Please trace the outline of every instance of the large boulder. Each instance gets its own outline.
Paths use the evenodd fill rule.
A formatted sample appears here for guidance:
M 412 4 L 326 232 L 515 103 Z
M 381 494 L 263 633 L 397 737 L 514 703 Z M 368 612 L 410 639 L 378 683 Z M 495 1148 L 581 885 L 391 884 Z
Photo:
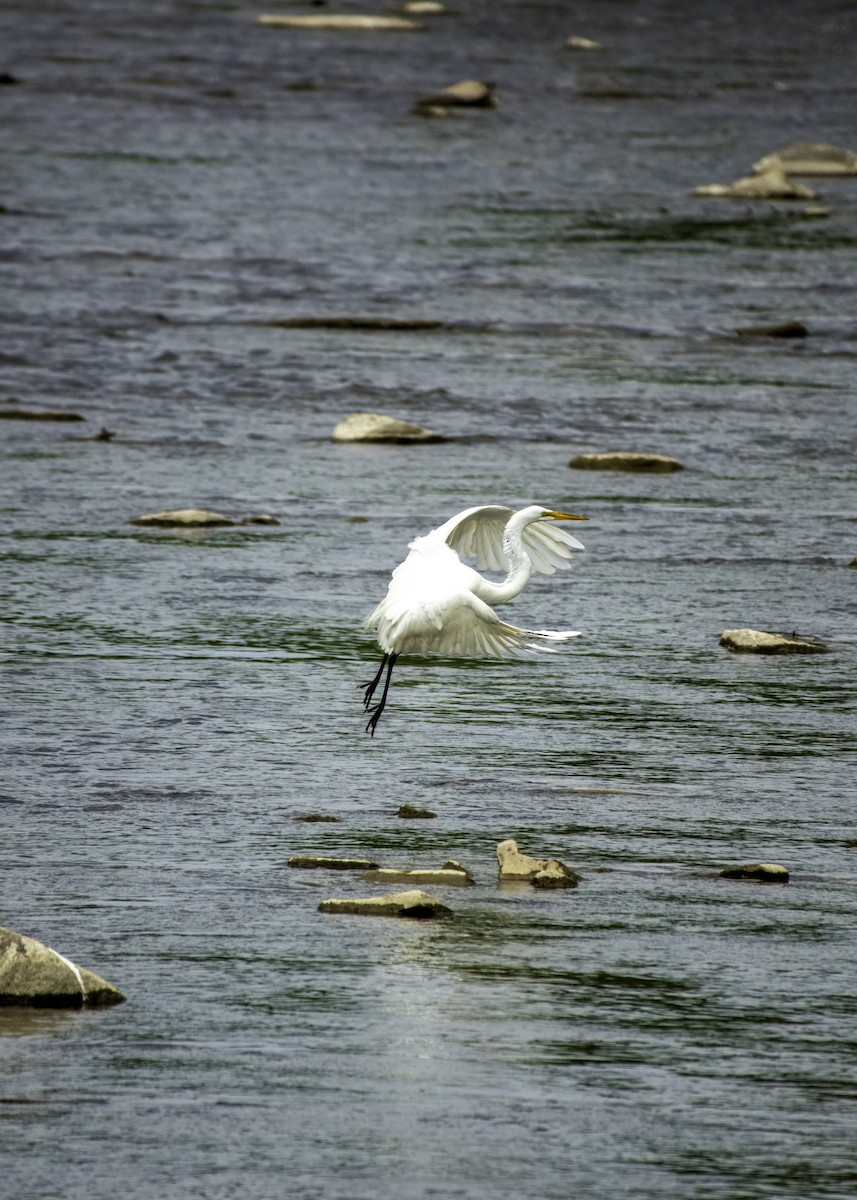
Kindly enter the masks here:
M 382 414 L 367 412 L 350 413 L 335 426 L 331 439 L 336 442 L 433 443 L 442 442 L 448 439 L 433 431 L 400 419 Z
M 668 473 L 683 469 L 683 465 L 675 458 L 663 454 L 639 452 L 600 452 L 579 454 L 570 460 L 569 467 L 584 470 L 605 470 L 644 473 Z
M 40 1007 L 75 1008 L 86 1006 L 104 1006 L 123 1002 L 126 998 L 118 989 L 90 971 L 75 964 L 56 951 L 29 937 L 21 935 L 8 928 L 0 927 L 0 1005 L 23 1005 Z
M 754 172 L 764 173 L 772 167 L 776 167 L 790 174 L 801 175 L 828 176 L 857 175 L 857 154 L 852 151 L 828 144 L 803 141 L 798 141 L 757 161 L 753 167 Z
M 528 881 L 539 887 L 575 887 L 580 880 L 580 876 L 564 864 L 554 859 L 538 859 L 519 851 L 516 841 L 508 839 L 498 844 L 497 853 L 500 881 Z
M 830 652 L 832 648 L 820 640 L 809 636 L 801 636 L 796 633 L 788 634 L 779 632 L 763 631 L 746 628 L 723 630 L 718 643 L 733 652 L 767 654 L 805 654 Z
M 452 916 L 452 910 L 419 888 L 407 891 L 368 899 L 333 898 L 321 902 L 318 907 L 319 912 L 377 916 L 386 916 L 416 919 L 428 919 Z
M 816 194 L 810 187 L 793 182 L 780 166 L 773 164 L 760 172 L 742 177 L 729 185 L 716 184 L 702 185 L 694 189 L 692 195 L 700 197 L 732 198 L 745 200 L 764 199 L 816 199 Z

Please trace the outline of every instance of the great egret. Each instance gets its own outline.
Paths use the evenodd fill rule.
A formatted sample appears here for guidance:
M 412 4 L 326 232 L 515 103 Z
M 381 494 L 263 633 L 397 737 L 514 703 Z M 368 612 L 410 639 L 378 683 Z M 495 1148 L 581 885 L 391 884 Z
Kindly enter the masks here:
M 393 668 L 400 654 L 500 657 L 539 650 L 552 651 L 555 643 L 580 635 L 575 631 L 527 630 L 503 622 L 490 605 L 510 601 L 524 589 L 533 571 L 548 574 L 568 568 L 572 549 L 584 548 L 571 534 L 549 522 L 588 519 L 534 505 L 516 511 L 496 504 L 469 508 L 409 544 L 410 553 L 394 571 L 385 597 L 366 618 L 364 630 L 377 630 L 377 641 L 384 654 L 376 676 L 364 688 L 364 711 L 371 713 L 366 729 L 372 737 L 386 705 Z M 502 582 L 492 582 L 461 560 L 470 556 L 479 568 L 507 572 Z M 370 705 L 386 669 L 386 677 L 379 703 Z

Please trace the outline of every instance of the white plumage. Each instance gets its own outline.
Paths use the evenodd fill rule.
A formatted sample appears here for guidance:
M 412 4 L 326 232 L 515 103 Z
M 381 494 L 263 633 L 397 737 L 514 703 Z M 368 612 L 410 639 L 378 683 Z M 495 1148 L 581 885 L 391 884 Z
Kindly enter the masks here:
M 393 665 L 401 654 L 499 657 L 555 648 L 554 644 L 579 635 L 576 631 L 528 630 L 503 622 L 491 606 L 511 600 L 523 590 L 533 572 L 548 574 L 569 568 L 572 549 L 583 549 L 579 541 L 551 521 L 587 519 L 533 505 L 519 511 L 495 504 L 466 509 L 426 535 L 410 542 L 408 556 L 394 571 L 385 597 L 366 618 L 365 630 L 377 630 L 377 641 L 385 654 L 376 677 L 364 687 L 364 709 L 369 712 L 372 698 L 387 666 L 387 677 L 380 702 L 372 710 L 366 730 L 373 734 L 386 702 Z M 472 558 L 480 570 L 507 571 L 504 580 L 493 583 L 461 559 Z

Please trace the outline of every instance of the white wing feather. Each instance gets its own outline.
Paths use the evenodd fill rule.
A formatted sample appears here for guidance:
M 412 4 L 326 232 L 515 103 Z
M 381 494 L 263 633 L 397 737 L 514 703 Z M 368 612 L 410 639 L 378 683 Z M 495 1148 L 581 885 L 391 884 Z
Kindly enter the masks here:
M 459 513 L 426 537 L 441 538 L 461 557 L 472 558 L 480 570 L 504 571 L 506 563 L 503 553 L 503 537 L 506 524 L 515 511 L 505 506 L 490 505 L 474 507 Z M 568 532 L 552 522 L 533 522 L 523 530 L 522 542 L 536 572 L 552 575 L 558 569 L 569 569 L 572 549 L 583 549 L 582 544 Z

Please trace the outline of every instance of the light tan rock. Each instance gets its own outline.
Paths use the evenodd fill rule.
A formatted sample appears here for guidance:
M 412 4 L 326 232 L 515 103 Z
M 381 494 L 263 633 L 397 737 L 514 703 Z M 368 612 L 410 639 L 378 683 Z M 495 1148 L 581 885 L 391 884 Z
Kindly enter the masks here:
M 566 47 L 576 51 L 585 51 L 589 52 L 596 51 L 601 51 L 606 48 L 602 43 L 582 36 L 569 36 L 566 40 Z
M 400 870 L 385 868 L 365 872 L 360 878 L 365 881 L 392 884 L 428 885 L 460 887 L 473 885 L 474 881 L 470 873 L 463 869 L 424 869 Z
M 771 165 L 761 172 L 743 177 L 729 185 L 715 184 L 699 186 L 693 190 L 692 195 L 702 197 L 715 197 L 743 199 L 816 199 L 816 193 L 809 187 L 793 182 L 779 166 Z
M 333 898 L 320 902 L 319 912 L 340 913 L 373 916 L 386 916 L 419 919 L 441 918 L 453 915 L 452 910 L 424 891 L 416 889 L 369 899 Z
M 799 141 L 764 157 L 754 164 L 753 171 L 763 173 L 776 166 L 792 175 L 830 176 L 857 175 L 857 153 L 843 148 L 824 143 Z
M 719 644 L 732 651 L 736 652 L 766 654 L 802 654 L 831 652 L 831 647 L 815 638 L 777 632 L 755 630 L 748 628 L 725 629 L 719 638 Z
M 335 426 L 331 439 L 336 442 L 381 442 L 404 443 L 438 443 L 447 439 L 431 430 L 412 423 L 379 413 L 361 412 L 348 415 Z
M 447 10 L 445 6 L 437 0 L 408 0 L 403 6 L 403 12 L 412 15 L 439 15 L 445 13 Z
M 585 470 L 605 470 L 646 473 L 668 473 L 683 469 L 683 465 L 673 457 L 654 453 L 617 451 L 579 454 L 570 460 L 568 467 Z
M 765 882 L 787 883 L 790 877 L 788 869 L 780 864 L 768 863 L 756 863 L 722 869 L 720 877 L 732 879 L 738 879 Z
M 257 19 L 261 26 L 298 29 L 345 31 L 417 31 L 423 28 L 421 23 L 401 17 L 355 14 L 323 14 L 301 15 L 277 14 L 260 14 Z
M 142 515 L 127 522 L 136 525 L 148 525 L 166 527 L 197 527 L 228 526 L 236 524 L 232 519 L 222 514 L 206 510 L 192 508 L 190 509 L 170 510 Z
M 292 868 L 307 869 L 355 870 L 372 870 L 377 868 L 378 864 L 371 859 L 321 856 L 293 856 L 288 859 L 288 866 Z
M 559 886 L 575 886 L 580 877 L 568 867 L 554 859 L 538 859 L 519 851 L 516 841 L 508 839 L 497 845 L 497 856 L 501 881 L 510 880 L 521 880 L 533 882 L 536 876 L 543 875 L 541 886 L 558 886 L 554 881 L 562 877 L 570 881 Z
M 435 94 L 423 98 L 416 102 L 414 111 L 425 116 L 431 110 L 436 110 L 433 115 L 439 115 L 453 107 L 488 108 L 498 107 L 495 85 L 491 82 L 467 79 L 450 85 Z
M 0 1005 L 23 1005 L 43 1007 L 63 1007 L 104 1006 L 124 1001 L 125 997 L 118 989 L 89 970 L 79 967 L 56 951 L 33 939 L 19 934 L 5 927 L 0 927 Z

